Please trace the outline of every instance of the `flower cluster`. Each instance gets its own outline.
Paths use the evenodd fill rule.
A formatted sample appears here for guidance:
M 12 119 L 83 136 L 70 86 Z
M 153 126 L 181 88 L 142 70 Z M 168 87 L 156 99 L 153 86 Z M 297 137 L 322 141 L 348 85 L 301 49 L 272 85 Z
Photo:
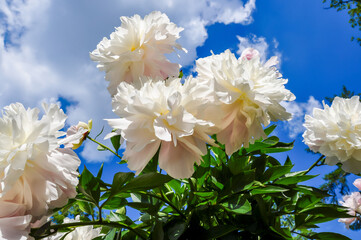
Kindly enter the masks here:
M 136 88 L 140 87 L 142 83 L 139 77 L 143 76 L 158 77 L 163 80 L 171 76 L 179 76 L 179 64 L 172 63 L 163 55 L 173 52 L 175 48 L 181 50 L 185 50 L 175 41 L 179 38 L 179 34 L 183 29 L 172 23 L 166 15 L 156 11 L 146 16 L 143 20 L 138 14 L 130 18 L 126 17 L 120 17 L 122 24 L 110 35 L 110 39 L 105 38 L 97 45 L 97 49 L 90 53 L 90 58 L 98 63 L 97 67 L 101 70 L 106 72 L 106 80 L 110 81 L 108 89 L 112 96 L 116 94 L 117 86 L 122 82 L 132 83 Z
M 26 239 L 30 229 L 30 224 L 35 222 L 43 218 L 49 213 L 49 210 L 65 205 L 68 199 L 76 196 L 76 191 L 75 187 L 78 182 L 77 178 L 78 174 L 77 169 L 80 165 L 80 161 L 76 154 L 69 148 L 60 148 L 60 145 L 67 144 L 67 138 L 58 138 L 66 134 L 59 130 L 64 127 L 66 116 L 58 106 L 54 104 L 48 105 L 43 103 L 43 108 L 45 113 L 41 119 L 38 119 L 39 109 L 25 109 L 22 104 L 16 103 L 5 107 L 3 111 L 3 116 L 0 120 L 0 235 L 1 239 Z
M 200 164 L 201 156 L 207 153 L 206 143 L 215 144 L 209 135 L 217 134 L 218 141 L 226 146 L 226 152 L 230 155 L 250 142 L 265 136 L 262 128 L 273 121 L 290 119 L 291 115 L 279 104 L 283 101 L 292 101 L 296 97 L 284 87 L 287 82 L 276 69 L 277 60 L 275 56 L 265 63 L 261 63 L 258 50 L 247 48 L 238 60 L 228 49 L 223 53 L 197 60 L 197 78 L 188 78 L 183 85 L 177 77 L 179 69 L 178 65 L 172 64 L 164 57 L 164 53 L 170 53 L 175 48 L 182 49 L 176 42 L 182 29 L 169 22 L 167 16 L 156 11 L 142 19 L 137 15 L 130 18 L 121 18 L 122 26 L 112 33 L 110 39 L 103 39 L 91 54 L 91 58 L 98 62 L 99 70 L 106 70 L 106 79 L 111 82 L 108 88 L 113 98 L 113 110 L 121 119 L 108 119 L 108 123 L 116 130 L 108 136 L 121 135 L 127 143 L 124 155 L 130 169 L 140 173 L 159 149 L 159 166 L 174 178 L 189 178 L 194 172 L 194 163 Z
M 348 214 L 355 217 L 345 218 L 343 218 L 339 219 L 339 222 L 343 222 L 346 226 L 348 228 L 353 222 L 357 220 L 357 215 L 361 215 L 361 196 L 360 192 L 359 192 L 354 192 L 349 195 L 347 195 L 343 196 L 343 201 L 340 201 L 340 204 L 345 207 L 348 208 Z M 356 179 L 353 184 L 357 187 L 359 191 L 361 191 L 361 179 Z
M 342 169 L 347 172 L 355 173 L 356 174 L 361 173 L 361 104 L 358 96 L 355 96 L 349 99 L 346 99 L 335 97 L 331 106 L 324 104 L 324 110 L 316 108 L 313 111 L 313 117 L 306 114 L 305 123 L 306 130 L 303 135 L 304 141 L 312 151 L 321 153 L 326 156 L 326 163 L 330 165 L 334 165 L 338 163 L 342 163 Z

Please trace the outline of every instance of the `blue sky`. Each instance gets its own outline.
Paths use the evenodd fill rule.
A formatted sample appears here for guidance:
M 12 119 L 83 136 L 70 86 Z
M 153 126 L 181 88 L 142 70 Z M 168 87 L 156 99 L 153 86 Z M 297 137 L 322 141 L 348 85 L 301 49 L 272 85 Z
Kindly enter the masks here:
M 154 10 L 159 10 L 168 14 L 172 21 L 185 28 L 180 43 L 190 51 L 187 55 L 182 54 L 179 60 L 188 72 L 192 69 L 196 58 L 209 56 L 211 50 L 217 54 L 229 48 L 235 53 L 244 48 L 251 46 L 259 49 L 265 60 L 276 54 L 281 59 L 280 70 L 289 81 L 286 87 L 296 95 L 296 101 L 285 106 L 296 115 L 294 121 L 278 124 L 277 133 L 284 141 L 296 140 L 296 146 L 290 155 L 298 170 L 308 168 L 317 157 L 306 153 L 302 140 L 302 123 L 304 114 L 308 113 L 326 97 L 340 92 L 343 85 L 356 92 L 361 92 L 359 81 L 361 74 L 361 47 L 355 42 L 350 41 L 351 36 L 361 34 L 349 26 L 347 13 L 327 10 L 321 0 L 252 0 L 246 4 L 238 0 L 198 1 L 185 0 L 131 1 L 122 0 L 114 1 L 92 1 L 80 0 L 75 2 L 70 0 L 59 1 L 41 0 L 24 1 L 16 0 L 10 1 L 0 0 L 0 108 L 18 100 L 28 107 L 39 107 L 42 101 L 54 102 L 60 101 L 69 116 L 68 124 L 75 124 L 80 121 L 94 120 L 93 137 L 106 124 L 102 119 L 115 117 L 111 110 L 111 100 L 107 91 L 103 73 L 99 72 L 89 58 L 89 54 L 103 37 L 107 37 L 120 22 L 119 17 L 123 15 L 130 16 L 137 13 L 143 16 Z M 89 169 L 95 171 L 100 167 L 100 162 L 105 161 L 105 180 L 111 181 L 113 173 L 127 170 L 126 165 L 118 166 L 109 154 L 96 151 L 96 146 L 89 141 L 78 152 Z M 334 222 L 322 225 L 323 231 L 337 231 L 355 240 L 360 233 L 345 230 L 342 224 Z M 312 172 L 315 174 L 329 172 L 332 167 L 323 167 Z M 320 179 L 310 182 L 316 186 L 320 184 Z

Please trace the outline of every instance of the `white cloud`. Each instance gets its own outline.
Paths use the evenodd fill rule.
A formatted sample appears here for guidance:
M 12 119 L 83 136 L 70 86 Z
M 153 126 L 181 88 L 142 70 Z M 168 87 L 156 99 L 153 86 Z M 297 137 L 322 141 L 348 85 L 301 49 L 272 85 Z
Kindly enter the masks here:
M 189 50 L 189 54 L 181 54 L 181 59 L 171 57 L 183 65 L 192 64 L 196 57 L 196 48 L 204 43 L 207 38 L 206 26 L 219 22 L 227 24 L 231 23 L 250 24 L 253 20 L 251 15 L 255 8 L 255 0 L 250 0 L 245 4 L 238 0 L 202 0 L 198 1 L 188 0 L 155 0 L 143 1 L 139 0 L 131 1 L 124 0 L 94 1 L 81 0 L 77 1 L 67 0 L 62 1 L 40 0 L 16 0 L 10 1 L 0 0 L 0 108 L 17 101 L 31 107 L 38 106 L 42 100 L 55 102 L 60 96 L 72 104 L 67 106 L 68 124 L 75 124 L 79 121 L 87 122 L 92 117 L 94 125 L 92 132 L 97 133 L 106 123 L 101 119 L 117 117 L 111 111 L 111 100 L 106 88 L 107 83 L 104 79 L 104 73 L 98 71 L 89 58 L 89 54 L 103 37 L 108 37 L 115 27 L 120 25 L 119 16 L 131 16 L 135 14 L 145 15 L 154 10 L 159 10 L 166 13 L 173 22 L 185 28 L 180 43 Z M 100 160 L 94 146 L 86 142 L 82 155 L 93 161 Z M 104 133 L 110 132 L 108 127 Z
M 322 107 L 321 103 L 312 96 L 310 96 L 307 102 L 295 102 L 297 101 L 289 102 L 282 102 L 282 105 L 286 108 L 287 112 L 289 112 L 293 114 L 292 120 L 283 123 L 285 130 L 287 130 L 288 134 L 290 138 L 294 138 L 298 136 L 299 134 L 304 132 L 305 129 L 303 125 L 304 121 L 305 114 L 312 115 L 313 109 L 316 108 L 320 108 Z
M 239 41 L 237 53 L 240 56 L 244 49 L 249 48 L 253 48 L 259 51 L 261 59 L 261 61 L 265 62 L 269 57 L 273 56 L 277 56 L 279 61 L 278 67 L 280 67 L 281 58 L 282 56 L 280 52 L 278 50 L 279 42 L 275 39 L 272 40 L 272 44 L 270 48 L 270 46 L 267 42 L 265 37 L 257 37 L 256 35 L 252 34 L 248 37 L 244 37 L 238 36 L 237 37 Z
M 82 152 L 79 154 L 88 161 L 86 162 L 105 162 L 110 160 L 113 155 L 113 154 L 108 151 L 98 151 L 97 148 L 97 144 L 94 143 L 89 141 L 87 141 L 83 143 L 84 147 Z

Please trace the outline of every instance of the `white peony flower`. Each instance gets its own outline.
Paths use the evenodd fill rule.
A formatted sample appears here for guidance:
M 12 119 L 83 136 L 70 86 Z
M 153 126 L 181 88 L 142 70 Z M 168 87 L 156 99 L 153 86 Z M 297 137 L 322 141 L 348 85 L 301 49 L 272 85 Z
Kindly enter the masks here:
M 161 81 L 155 82 L 144 79 L 146 83 L 140 90 L 135 89 L 132 85 L 121 83 L 118 88 L 118 92 L 113 99 L 113 110 L 121 119 L 107 119 L 109 125 L 117 130 L 116 134 L 121 134 L 127 142 L 124 154 L 124 159 L 128 160 L 128 167 L 132 170 L 139 174 L 159 149 L 159 166 L 163 169 L 171 176 L 175 178 L 188 178 L 194 173 L 194 163 L 200 164 L 201 156 L 207 153 L 206 142 L 213 144 L 213 140 L 208 136 L 212 131 L 213 124 L 197 117 L 207 113 L 206 106 L 208 99 L 207 91 L 210 89 L 207 86 L 199 84 L 192 79 L 188 79 L 183 86 L 179 81 L 179 79 L 167 80 L 167 84 Z
M 45 240 L 58 240 L 62 239 L 67 240 L 90 240 L 100 236 L 102 236 L 105 234 L 101 234 L 101 228 L 96 228 L 94 229 L 92 225 L 88 225 L 90 226 L 85 226 L 77 227 L 63 238 L 66 233 L 63 233 L 59 232 L 56 234 L 52 236 L 45 238 Z M 80 217 L 76 215 L 76 218 L 74 219 L 65 218 L 63 222 L 66 223 L 80 222 Z
M 80 161 L 76 154 L 70 149 L 64 148 L 59 148 L 61 144 L 67 143 L 64 139 L 58 138 L 66 134 L 59 130 L 64 127 L 66 116 L 58 106 L 54 104 L 49 105 L 43 104 L 44 111 L 45 113 L 41 119 L 38 119 L 39 110 L 37 108 L 31 109 L 25 109 L 22 104 L 16 103 L 5 107 L 3 111 L 3 116 L 0 120 L 0 218 L 8 216 L 23 216 L 32 215 L 33 217 L 31 221 L 34 222 L 46 214 L 49 209 L 60 207 L 66 204 L 68 198 L 75 197 L 76 193 L 77 178 L 78 174 L 77 169 L 80 165 Z M 17 212 L 3 215 L 1 211 L 4 210 L 5 203 L 18 205 Z
M 349 225 L 356 220 L 356 214 L 361 214 L 361 194 L 358 192 L 354 192 L 350 195 L 347 195 L 343 196 L 343 201 L 338 202 L 343 206 L 349 209 L 349 210 L 347 213 L 352 216 L 355 216 L 355 218 L 342 218 L 337 221 L 345 223 L 346 227 L 349 228 Z
M 118 85 L 122 82 L 133 83 L 136 88 L 140 88 L 141 84 L 139 77 L 144 76 L 159 77 L 163 80 L 170 76 L 179 76 L 179 65 L 175 63 L 171 63 L 164 55 L 173 52 L 175 48 L 185 50 L 175 41 L 180 37 L 179 34 L 183 29 L 172 23 L 166 15 L 156 11 L 146 16 L 142 19 L 138 14 L 131 17 L 120 17 L 122 24 L 110 35 L 110 39 L 105 38 L 98 44 L 96 49 L 90 54 L 92 60 L 98 62 L 97 67 L 102 71 L 106 72 L 105 78 L 110 82 L 108 88 L 109 91 L 112 96 L 116 94 Z
M 358 96 L 355 96 L 350 99 L 345 99 L 336 97 L 330 107 L 324 103 L 324 110 L 316 108 L 313 111 L 313 117 L 308 115 L 305 116 L 305 124 L 306 130 L 303 135 L 304 141 L 312 151 L 321 153 L 326 156 L 326 163 L 329 165 L 334 165 L 338 163 L 342 163 L 342 170 L 356 174 L 361 172 L 361 104 Z
M 247 147 L 250 142 L 265 136 L 262 126 L 267 126 L 271 121 L 284 120 L 290 119 L 291 114 L 286 112 L 285 108 L 280 105 L 283 100 L 291 101 L 295 99 L 294 95 L 288 90 L 284 86 L 287 82 L 273 65 L 277 65 L 277 58 L 273 57 L 263 65 L 260 61 L 259 51 L 247 48 L 239 59 L 228 50 L 220 54 L 196 60 L 198 77 L 201 81 L 205 81 L 213 89 L 219 101 L 219 112 L 224 114 L 222 121 L 215 124 L 222 129 L 217 135 L 217 140 L 226 145 L 226 152 L 229 156 L 236 151 L 243 145 Z

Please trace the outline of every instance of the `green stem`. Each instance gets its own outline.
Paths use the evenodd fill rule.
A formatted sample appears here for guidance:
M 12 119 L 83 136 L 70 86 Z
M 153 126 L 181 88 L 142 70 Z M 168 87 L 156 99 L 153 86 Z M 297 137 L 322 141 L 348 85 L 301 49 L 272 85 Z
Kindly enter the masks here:
M 108 147 L 94 139 L 88 136 L 87 137 L 88 139 L 94 142 L 99 145 L 105 149 L 106 149 L 111 152 L 116 156 L 122 160 L 123 160 L 121 156 L 119 155 L 114 151 Z
M 145 236 L 144 236 L 137 231 L 133 228 L 127 225 L 123 224 L 119 222 L 105 222 L 95 221 L 92 221 L 88 222 L 81 222 L 65 223 L 56 225 L 52 225 L 51 224 L 50 229 L 54 229 L 57 230 L 62 228 L 75 227 L 85 226 L 96 225 L 107 226 L 117 228 L 124 228 L 129 230 L 133 232 L 137 235 L 143 239 L 144 239 Z
M 324 157 L 326 156 L 322 155 L 309 169 L 305 172 L 302 174 L 305 175 L 311 171 L 316 165 L 317 167 L 317 165 L 320 161 L 324 160 Z

